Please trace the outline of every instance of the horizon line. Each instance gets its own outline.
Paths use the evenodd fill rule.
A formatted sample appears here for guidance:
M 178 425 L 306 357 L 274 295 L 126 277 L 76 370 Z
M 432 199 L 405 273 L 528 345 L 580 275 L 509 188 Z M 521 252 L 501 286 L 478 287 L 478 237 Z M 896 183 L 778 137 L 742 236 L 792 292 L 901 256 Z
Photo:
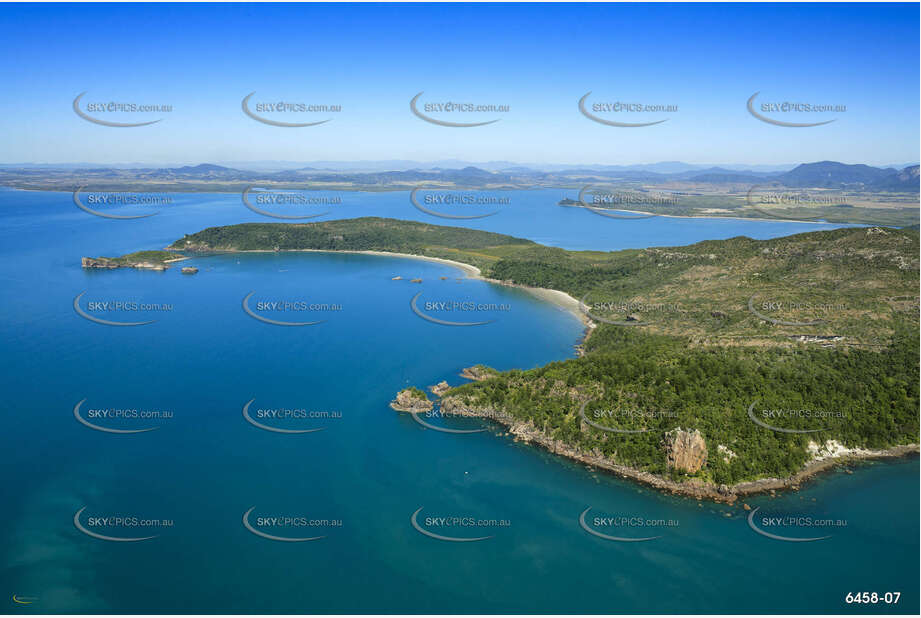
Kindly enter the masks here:
M 321 160 L 305 161 L 271 160 L 234 161 L 162 162 L 90 162 L 70 161 L 48 162 L 0 162 L 0 166 L 18 167 L 39 166 L 84 166 L 88 167 L 137 166 L 166 167 L 193 167 L 208 165 L 238 169 L 235 165 L 250 165 L 254 164 L 323 165 L 399 164 L 430 165 L 441 167 L 449 162 L 468 167 L 475 167 L 479 165 L 500 165 L 540 170 L 544 167 L 605 168 L 650 167 L 668 165 L 680 165 L 696 167 L 710 167 L 733 166 L 755 168 L 793 168 L 803 165 L 829 162 L 847 165 L 863 165 L 884 169 L 900 169 L 919 165 L 919 162 L 890 163 L 847 162 L 842 160 L 828 159 L 790 163 L 736 163 L 726 162 L 714 163 L 708 162 L 698 163 L 676 160 L 641 163 L 526 163 L 511 161 L 469 161 L 457 159 L 445 159 L 426 161 L 407 159 L 363 159 L 359 160 Z M 443 168 L 447 169 L 464 169 L 462 168 Z

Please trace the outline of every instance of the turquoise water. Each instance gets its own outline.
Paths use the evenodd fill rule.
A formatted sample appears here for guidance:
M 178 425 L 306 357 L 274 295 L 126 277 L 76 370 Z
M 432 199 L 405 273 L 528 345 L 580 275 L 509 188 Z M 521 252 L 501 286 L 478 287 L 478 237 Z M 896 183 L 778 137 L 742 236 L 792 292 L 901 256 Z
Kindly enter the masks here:
M 498 430 L 458 435 L 425 428 L 386 405 L 404 385 L 460 384 L 459 369 L 480 362 L 502 369 L 532 367 L 572 356 L 582 328 L 574 317 L 521 291 L 465 279 L 452 267 L 412 259 L 332 254 L 259 254 L 197 258 L 185 263 L 201 268 L 197 276 L 139 271 L 85 272 L 78 257 L 161 247 L 180 236 L 213 225 L 264 219 L 240 206 L 239 195 L 185 195 L 151 219 L 111 222 L 76 210 L 69 194 L 0 191 L 0 256 L 3 260 L 2 381 L 7 403 L 0 440 L 0 494 L 5 524 L 0 530 L 0 583 L 10 612 L 285 612 L 508 613 L 918 612 L 918 459 L 869 464 L 829 474 L 794 494 L 748 501 L 766 515 L 799 515 L 847 521 L 825 540 L 807 543 L 780 542 L 754 533 L 744 511 L 660 494 L 510 440 Z M 621 222 L 554 205 L 565 191 L 521 192 L 506 212 L 468 224 L 570 248 L 612 248 L 678 244 L 738 235 L 768 237 L 818 228 L 806 223 L 664 220 Z M 409 300 L 421 291 L 420 301 L 471 301 L 505 308 L 437 317 L 453 320 L 495 320 L 483 326 L 453 327 L 426 322 L 410 311 Z M 340 216 L 388 215 L 453 225 L 413 210 L 403 193 L 356 195 Z M 75 421 L 73 408 L 83 398 L 82 416 L 101 408 L 168 410 L 172 418 L 92 421 L 115 429 L 160 428 L 151 432 L 121 435 L 93 430 Z M 607 541 L 581 529 L 578 516 L 590 506 L 594 516 L 626 516 L 673 522 L 670 526 L 595 528 L 603 533 L 657 539 L 638 543 Z M 298 328 L 268 325 L 245 314 L 240 301 L 252 291 L 252 302 L 283 300 L 327 304 L 321 311 L 261 313 L 276 320 L 323 322 Z M 323 429 L 295 435 L 266 431 L 247 423 L 240 410 L 252 398 L 252 409 L 288 409 L 327 413 L 327 417 L 260 421 L 278 429 Z M 163 311 L 90 311 L 88 302 L 116 300 L 170 305 Z M 847 605 L 845 594 L 861 592 L 902 592 L 898 605 Z M 137 328 L 104 326 L 77 316 L 71 303 L 83 291 L 81 307 L 92 315 L 116 321 L 157 321 Z M 165 520 L 160 528 L 91 524 L 104 515 Z M 241 519 L 250 508 L 256 529 L 279 536 L 326 538 L 297 543 L 268 540 L 246 530 Z M 159 536 L 143 542 L 113 542 L 92 538 L 74 527 L 73 515 L 85 506 L 79 522 L 90 531 L 116 537 Z M 260 527 L 258 516 L 326 520 L 314 526 Z M 504 525 L 439 527 L 430 517 L 470 517 Z M 420 527 L 435 534 L 488 540 L 456 543 L 433 539 L 414 529 L 409 518 L 419 508 Z M 431 424 L 466 429 L 482 427 L 475 421 L 428 419 Z M 774 533 L 806 537 L 812 532 L 787 526 Z

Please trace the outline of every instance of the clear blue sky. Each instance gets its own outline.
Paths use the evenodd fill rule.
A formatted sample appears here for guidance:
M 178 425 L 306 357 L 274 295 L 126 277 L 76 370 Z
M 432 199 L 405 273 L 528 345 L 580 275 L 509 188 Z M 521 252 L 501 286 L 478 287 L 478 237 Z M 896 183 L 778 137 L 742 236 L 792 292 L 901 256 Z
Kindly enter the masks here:
M 3 39 L 0 162 L 192 163 L 222 161 L 287 160 L 291 161 L 399 159 L 624 164 L 663 161 L 769 164 L 824 160 L 886 164 L 919 159 L 919 4 L 593 4 L 292 5 L 200 4 L 0 5 Z M 500 122 L 485 127 L 456 129 L 427 124 L 409 113 L 409 99 L 422 90 L 432 99 L 510 105 Z M 290 129 L 262 125 L 241 113 L 241 98 L 254 90 L 259 101 L 285 100 L 343 105 L 333 121 L 317 127 Z M 592 122 L 578 112 L 578 99 L 590 90 L 594 100 L 678 105 L 665 124 L 642 128 L 613 128 Z M 746 99 L 758 90 L 765 101 L 799 101 L 847 105 L 846 113 L 810 115 L 818 119 L 838 118 L 832 125 L 803 129 L 782 128 L 758 121 L 745 110 Z M 70 104 L 83 90 L 89 100 L 172 104 L 170 114 L 130 115 L 127 120 L 165 119 L 157 125 L 130 129 L 102 127 L 78 118 Z

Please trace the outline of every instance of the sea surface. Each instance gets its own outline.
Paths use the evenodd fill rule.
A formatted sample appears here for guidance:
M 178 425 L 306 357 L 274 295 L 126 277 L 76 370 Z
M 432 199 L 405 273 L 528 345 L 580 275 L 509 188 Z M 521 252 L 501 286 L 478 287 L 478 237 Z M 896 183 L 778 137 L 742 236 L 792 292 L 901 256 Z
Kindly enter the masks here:
M 477 421 L 419 416 L 435 427 L 487 432 L 451 433 L 432 429 L 387 406 L 398 390 L 408 385 L 461 384 L 460 369 L 480 362 L 502 370 L 533 367 L 572 357 L 583 328 L 575 316 L 519 290 L 468 279 L 455 267 L 406 258 L 320 253 L 222 255 L 188 260 L 200 273 L 82 270 L 79 258 L 158 248 L 205 227 L 249 221 L 275 222 L 244 207 L 239 195 L 181 194 L 159 207 L 105 207 L 106 214 L 159 213 L 146 219 L 110 220 L 77 209 L 70 193 L 0 190 L 0 254 L 3 308 L 0 324 L 4 408 L 0 442 L 0 587 L 4 613 L 918 613 L 918 459 L 873 462 L 825 474 L 796 493 L 747 500 L 757 511 L 753 526 L 789 538 L 829 537 L 809 542 L 777 541 L 751 529 L 748 510 L 668 496 L 513 441 L 500 428 Z M 571 191 L 514 191 L 494 216 L 459 222 L 430 216 L 411 205 L 408 192 L 347 194 L 319 220 L 373 215 L 487 229 L 571 249 L 607 250 L 687 243 L 742 235 L 765 238 L 834 227 L 820 224 L 720 219 L 613 219 L 556 204 Z M 421 313 L 447 321 L 488 322 L 474 326 L 450 326 L 423 319 L 409 305 L 416 296 Z M 878 593 L 878 603 L 847 604 L 847 594 Z M 579 523 L 588 508 L 585 525 L 601 534 L 647 541 L 616 541 L 590 534 Z M 116 322 L 148 322 L 137 326 L 111 326 L 77 314 L 74 301 L 87 317 Z M 269 324 L 258 317 L 285 322 L 319 322 L 301 326 Z M 901 593 L 898 603 L 884 601 L 886 593 Z M 770 517 L 787 517 L 785 526 L 773 526 Z M 442 311 L 440 302 L 468 308 Z

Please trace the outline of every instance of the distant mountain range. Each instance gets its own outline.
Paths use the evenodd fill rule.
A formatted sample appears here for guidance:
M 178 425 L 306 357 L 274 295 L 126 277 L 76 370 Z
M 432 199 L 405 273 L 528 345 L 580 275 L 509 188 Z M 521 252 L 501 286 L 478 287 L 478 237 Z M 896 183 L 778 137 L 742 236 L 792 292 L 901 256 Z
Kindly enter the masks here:
M 899 170 L 891 168 L 880 168 L 860 164 L 852 165 L 829 161 L 823 161 L 814 163 L 802 164 L 787 172 L 776 174 L 756 174 L 749 172 L 735 172 L 727 170 L 710 170 L 702 174 L 689 176 L 690 181 L 719 184 L 727 183 L 736 184 L 755 184 L 761 182 L 766 182 L 792 188 L 823 188 L 874 191 L 919 191 L 919 166 L 915 165 Z
M 850 165 L 829 161 L 801 165 L 790 171 L 776 177 L 786 187 L 855 188 L 883 191 L 918 191 L 919 183 L 919 166 L 915 165 L 899 170 L 873 167 L 865 165 Z
M 554 172 L 581 170 L 616 172 L 651 172 L 668 175 L 721 169 L 735 172 L 778 173 L 792 170 L 797 164 L 773 164 L 689 163 L 678 161 L 667 161 L 630 165 L 524 163 L 505 161 L 476 162 L 457 159 L 446 159 L 426 162 L 400 159 L 387 160 L 339 161 L 332 160 L 306 161 L 268 160 L 246 161 L 215 161 L 216 165 L 233 169 L 266 172 L 275 172 L 299 169 L 310 169 L 326 171 L 350 171 L 373 172 L 416 169 L 459 169 L 474 167 L 493 172 L 543 171 Z M 49 163 L 24 162 L 20 163 L 0 163 L 0 169 L 154 169 L 183 167 L 181 163 L 160 164 L 134 162 L 105 164 L 85 162 Z M 904 169 L 918 163 L 906 162 L 902 163 L 876 166 L 882 168 Z M 193 163 L 185 167 L 196 167 Z
M 617 165 L 589 164 L 544 164 L 501 161 L 478 162 L 450 159 L 425 162 L 410 160 L 397 159 L 391 160 L 337 161 L 329 160 L 304 162 L 275 160 L 247 161 L 217 161 L 218 165 L 234 169 L 260 171 L 283 171 L 295 169 L 310 169 L 330 171 L 361 171 L 366 172 L 417 169 L 459 169 L 474 167 L 493 172 L 530 170 L 553 171 L 568 171 L 576 169 L 588 169 L 598 171 L 643 171 L 670 174 L 704 170 L 716 167 L 732 170 L 741 170 L 763 172 L 779 172 L 791 170 L 796 164 L 758 165 L 734 164 L 693 164 L 676 161 L 671 161 L 643 164 Z M 180 167 L 179 163 L 168 165 L 145 163 L 98 164 L 77 162 L 76 163 L 0 163 L 0 168 L 43 169 L 130 169 Z M 890 167 L 903 168 L 908 164 Z
M 564 169 L 539 169 L 514 165 L 492 170 L 470 165 L 458 168 L 438 167 L 361 171 L 343 169 L 335 170 L 311 166 L 277 171 L 248 170 L 207 163 L 191 166 L 155 168 L 20 166 L 0 166 L 0 184 L 20 188 L 60 190 L 78 185 L 119 186 L 134 182 L 164 188 L 199 187 L 194 190 L 238 189 L 241 184 L 267 184 L 318 185 L 376 189 L 398 188 L 415 184 L 450 185 L 467 188 L 516 188 L 566 186 L 604 182 L 636 182 L 649 184 L 684 183 L 775 186 L 795 188 L 824 188 L 861 191 L 919 192 L 919 165 L 913 165 L 898 169 L 823 161 L 802 164 L 783 171 L 716 166 L 704 167 L 676 162 L 666 162 L 644 166 L 568 166 Z

